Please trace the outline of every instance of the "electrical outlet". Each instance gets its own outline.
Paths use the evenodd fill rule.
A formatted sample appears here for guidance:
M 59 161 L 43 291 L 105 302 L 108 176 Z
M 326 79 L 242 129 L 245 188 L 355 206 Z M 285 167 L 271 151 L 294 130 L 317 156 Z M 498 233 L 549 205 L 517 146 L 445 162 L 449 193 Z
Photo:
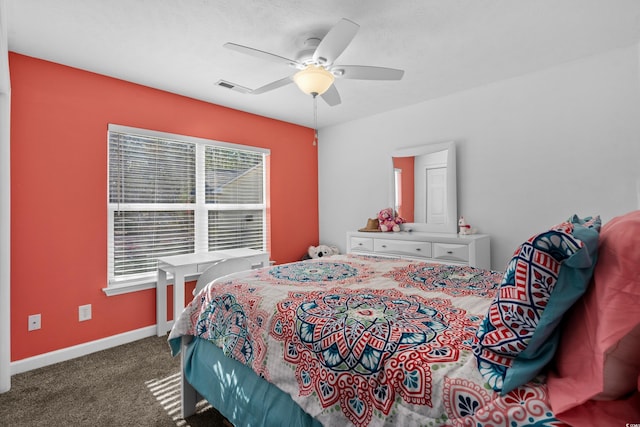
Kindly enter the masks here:
M 32 315 L 29 315 L 28 320 L 28 331 L 32 331 L 37 330 L 41 328 L 41 314 L 36 314 Z
M 80 322 L 84 321 L 89 320 L 92 318 L 92 311 L 91 304 L 89 304 L 85 305 L 79 306 L 78 310 L 79 316 L 79 320 Z

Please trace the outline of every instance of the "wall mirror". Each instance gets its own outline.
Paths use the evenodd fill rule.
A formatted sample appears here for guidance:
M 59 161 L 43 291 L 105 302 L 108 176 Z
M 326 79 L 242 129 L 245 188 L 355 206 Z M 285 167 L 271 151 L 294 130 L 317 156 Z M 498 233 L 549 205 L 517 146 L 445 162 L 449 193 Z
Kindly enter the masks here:
M 399 149 L 392 152 L 392 205 L 407 222 L 402 229 L 407 230 L 446 233 L 457 233 L 457 193 L 456 170 L 456 153 L 454 141 L 449 141 Z

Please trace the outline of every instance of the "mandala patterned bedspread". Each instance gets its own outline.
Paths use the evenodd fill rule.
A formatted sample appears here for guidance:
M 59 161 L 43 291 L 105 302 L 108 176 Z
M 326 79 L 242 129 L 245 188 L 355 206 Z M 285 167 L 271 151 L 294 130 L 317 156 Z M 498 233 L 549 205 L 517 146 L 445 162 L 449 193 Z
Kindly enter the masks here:
M 562 426 L 552 415 L 547 403 L 546 385 L 541 381 L 535 381 L 502 396 L 492 390 L 478 371 L 472 348 L 477 329 L 494 297 L 502 274 L 463 266 L 450 266 L 397 259 L 340 255 L 277 266 L 231 275 L 203 289 L 185 309 L 171 332 L 169 339 L 191 335 L 209 340 L 221 348 L 225 354 L 250 367 L 258 374 L 288 393 L 306 411 L 325 425 L 480 426 L 511 426 L 521 425 Z

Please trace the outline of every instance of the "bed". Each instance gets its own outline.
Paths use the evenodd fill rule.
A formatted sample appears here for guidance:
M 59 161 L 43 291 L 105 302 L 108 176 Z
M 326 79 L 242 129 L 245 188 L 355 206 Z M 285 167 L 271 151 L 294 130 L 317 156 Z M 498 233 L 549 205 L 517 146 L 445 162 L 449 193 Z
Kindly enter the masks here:
M 173 355 L 180 353 L 183 361 L 183 414 L 193 413 L 196 401 L 202 396 L 235 425 L 416 426 L 510 426 L 616 425 L 608 422 L 640 423 L 639 374 L 640 308 L 639 248 L 628 232 L 630 223 L 640 231 L 640 211 L 614 219 L 601 229 L 599 218 L 573 217 L 530 238 L 517 248 L 504 273 L 470 267 L 427 263 L 413 260 L 351 255 L 338 255 L 230 274 L 207 285 L 184 310 L 168 336 Z M 617 366 L 616 381 L 599 381 L 613 360 Z M 609 283 L 611 277 L 626 279 L 615 288 Z

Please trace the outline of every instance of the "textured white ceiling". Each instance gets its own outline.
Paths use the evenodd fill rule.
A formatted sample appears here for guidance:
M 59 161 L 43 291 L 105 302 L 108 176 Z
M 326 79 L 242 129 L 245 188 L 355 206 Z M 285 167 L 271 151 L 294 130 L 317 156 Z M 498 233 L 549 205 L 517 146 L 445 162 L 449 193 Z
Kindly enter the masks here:
M 347 18 L 361 25 L 358 33 L 336 63 L 352 65 L 371 65 L 405 69 L 402 81 L 375 81 L 335 80 L 343 102 L 334 108 L 318 101 L 318 127 L 352 120 L 542 69 L 615 48 L 636 44 L 640 39 L 640 0 L 325 0 L 321 1 L 287 0 L 264 1 L 254 0 L 7 0 L 9 49 L 15 52 L 122 79 L 217 104 L 309 127 L 313 127 L 313 101 L 292 84 L 261 95 L 244 94 L 215 86 L 221 78 L 252 89 L 294 73 L 287 66 L 262 60 L 223 48 L 223 44 L 230 41 L 290 58 L 295 57 L 308 35 L 323 35 L 341 18 Z

